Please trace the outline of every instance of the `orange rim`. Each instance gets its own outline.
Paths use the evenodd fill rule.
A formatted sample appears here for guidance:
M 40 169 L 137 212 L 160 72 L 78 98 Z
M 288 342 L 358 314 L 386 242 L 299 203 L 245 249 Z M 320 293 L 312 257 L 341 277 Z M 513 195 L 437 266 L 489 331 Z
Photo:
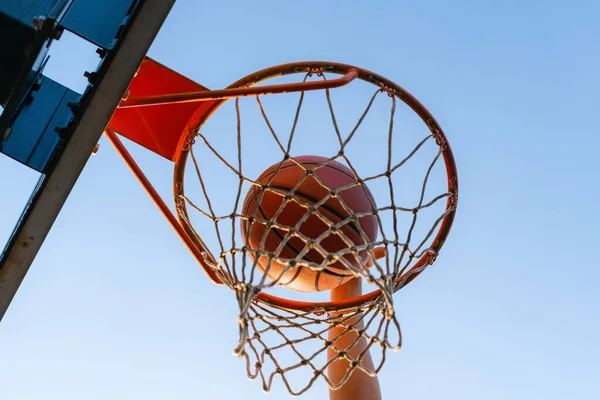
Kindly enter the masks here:
M 272 67 L 250 74 L 227 87 L 227 89 L 250 87 L 263 81 L 281 76 L 319 70 L 328 73 L 346 75 L 352 70 L 357 70 L 359 79 L 382 88 L 410 107 L 427 125 L 438 145 L 444 146 L 442 154 L 446 170 L 449 196 L 446 202 L 446 210 L 448 214 L 444 217 L 430 246 L 431 251 L 424 254 L 412 267 L 396 280 L 394 291 L 398 290 L 412 281 L 428 266 L 433 264 L 449 233 L 455 216 L 458 197 L 458 178 L 455 160 L 446 136 L 432 114 L 413 96 L 403 88 L 392 81 L 370 71 L 346 64 L 316 61 L 307 61 L 284 64 Z M 184 193 L 184 184 L 185 168 L 189 153 L 189 144 L 197 132 L 227 99 L 214 99 L 203 102 L 188 122 L 174 156 L 175 165 L 174 172 L 174 197 L 178 207 L 180 223 L 199 249 L 212 254 L 200 239 L 196 239 L 196 234 L 190 223 L 185 202 L 177 202 L 178 197 Z M 360 307 L 360 305 L 377 300 L 382 295 L 381 290 L 376 290 L 361 296 L 341 301 L 315 302 L 297 301 L 274 296 L 264 292 L 258 294 L 256 301 L 281 309 L 303 312 L 314 311 L 340 312 Z M 200 260 L 201 266 L 211 277 L 215 272 L 206 261 Z

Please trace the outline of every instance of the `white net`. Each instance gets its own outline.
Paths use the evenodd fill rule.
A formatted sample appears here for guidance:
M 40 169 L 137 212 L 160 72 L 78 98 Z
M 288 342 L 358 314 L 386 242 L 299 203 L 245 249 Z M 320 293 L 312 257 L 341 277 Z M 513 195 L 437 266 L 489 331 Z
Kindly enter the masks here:
M 400 349 L 401 335 L 392 295 L 434 261 L 443 242 L 456 206 L 456 178 L 442 160 L 449 152 L 445 137 L 433 119 L 414 113 L 417 102 L 399 110 L 399 105 L 405 105 L 407 94 L 370 76 L 362 76 L 361 86 L 349 85 L 351 92 L 340 89 L 276 96 L 260 96 L 230 101 L 204 125 L 190 135 L 185 150 L 189 159 L 183 181 L 175 183 L 175 197 L 179 218 L 205 253 L 205 262 L 235 294 L 239 305 L 240 341 L 234 352 L 245 359 L 249 378 L 260 377 L 267 392 L 278 376 L 292 395 L 303 394 L 320 377 L 332 388 L 339 388 L 357 370 L 376 376 L 384 363 L 387 351 Z M 295 293 L 278 286 L 294 277 L 310 274 L 317 291 L 322 277 L 329 276 L 332 270 L 345 271 L 333 287 L 357 276 L 380 294 L 342 308 L 323 302 L 320 294 Z M 338 163 L 350 172 L 351 179 L 333 187 L 320 172 Z M 244 197 L 253 190 L 255 204 L 260 205 L 267 197 L 280 199 L 270 216 L 245 207 Z M 301 172 L 299 179 L 287 188 L 274 184 L 277 173 L 290 166 Z M 292 302 L 282 304 L 264 292 L 315 300 L 314 306 Z M 326 68 L 299 68 L 305 79 L 327 79 Z M 368 208 L 358 211 L 349 204 L 357 192 L 368 198 Z M 328 367 L 337 362 L 344 362 L 346 367 L 344 376 L 327 376 Z M 302 196 L 298 192 L 308 181 L 317 188 L 318 198 Z M 281 216 L 292 206 L 303 211 L 291 223 Z M 316 234 L 308 234 L 304 226 L 317 220 L 325 227 Z M 254 245 L 247 240 L 254 227 L 260 226 L 261 239 Z M 348 108 L 343 112 L 335 111 L 333 93 Z M 304 162 L 300 154 L 320 155 L 318 161 Z M 333 202 L 340 211 L 334 219 L 328 207 Z M 272 166 L 270 177 L 257 179 L 268 166 Z M 344 244 L 334 249 L 328 243 L 332 237 Z M 365 219 L 373 222 L 375 235 L 366 228 Z

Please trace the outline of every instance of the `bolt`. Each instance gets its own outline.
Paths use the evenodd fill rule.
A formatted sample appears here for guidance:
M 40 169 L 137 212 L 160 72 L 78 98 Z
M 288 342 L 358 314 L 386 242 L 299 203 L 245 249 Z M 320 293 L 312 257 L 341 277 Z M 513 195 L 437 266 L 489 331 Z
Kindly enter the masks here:
M 104 58 L 108 52 L 107 49 L 102 48 L 98 48 L 97 47 L 96 52 L 101 58 Z
M 79 111 L 81 107 L 80 103 L 76 102 L 69 102 L 68 101 L 67 106 L 73 113 L 77 113 Z
M 12 132 L 12 127 L 8 127 L 5 131 L 2 138 L 2 141 L 6 141 L 8 139 Z
M 40 89 L 43 82 L 42 78 L 38 78 L 32 86 L 32 91 L 38 91 Z
M 97 74 L 96 72 L 91 72 L 87 71 L 82 75 L 87 78 L 89 83 L 94 84 L 95 80 L 96 80 Z
M 46 19 L 44 16 L 37 16 L 32 19 L 32 24 L 35 30 L 39 31 L 40 30 L 41 30 Z
M 68 129 L 67 131 L 67 129 L 63 127 L 58 127 L 58 126 L 54 128 L 54 130 L 58 135 L 59 137 L 64 139 L 66 137 Z
M 60 28 L 58 28 L 54 31 L 53 38 L 54 39 L 59 41 L 62 36 L 64 29 Z

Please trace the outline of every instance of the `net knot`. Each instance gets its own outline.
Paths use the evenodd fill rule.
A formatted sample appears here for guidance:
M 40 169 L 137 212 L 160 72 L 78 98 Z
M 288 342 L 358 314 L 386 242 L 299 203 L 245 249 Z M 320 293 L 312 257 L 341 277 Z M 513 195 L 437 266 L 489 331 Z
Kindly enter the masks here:
M 426 258 L 427 256 L 426 262 L 430 265 L 434 264 L 437 258 L 437 253 L 430 249 L 427 251 Z
M 311 77 L 314 75 L 316 75 L 320 77 L 323 77 L 323 68 L 321 67 L 310 67 L 307 72 L 307 74 L 310 78 Z
M 389 97 L 393 97 L 396 95 L 396 91 L 392 88 L 382 83 L 379 83 L 380 88 L 381 92 L 385 92 Z
M 193 134 L 188 135 L 187 139 L 186 137 L 186 142 L 185 142 L 188 147 L 189 148 L 193 146 L 196 142 L 196 135 L 192 133 Z
M 436 125 L 434 121 L 431 118 L 426 121 L 428 128 L 429 128 L 436 143 L 442 150 L 446 150 L 446 143 L 445 139 L 440 130 Z
M 449 200 L 451 208 L 455 208 L 457 204 L 458 198 L 458 184 L 456 176 L 451 178 L 449 188 L 451 194 Z
M 319 308 L 312 311 L 315 316 L 322 316 L 327 315 L 328 317 L 328 312 L 323 308 Z M 318 320 L 315 322 L 320 323 L 321 323 L 321 320 Z
M 449 205 L 451 208 L 455 208 L 457 204 L 458 197 L 456 193 L 452 193 L 449 197 Z

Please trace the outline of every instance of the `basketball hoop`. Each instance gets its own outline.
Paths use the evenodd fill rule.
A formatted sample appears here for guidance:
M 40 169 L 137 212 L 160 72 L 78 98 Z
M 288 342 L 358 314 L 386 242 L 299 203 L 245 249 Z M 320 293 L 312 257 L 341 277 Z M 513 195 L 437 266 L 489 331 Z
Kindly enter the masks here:
M 269 391 L 276 376 L 280 376 L 289 392 L 295 395 L 303 394 L 321 376 L 333 390 L 343 385 L 357 368 L 370 375 L 376 375 L 384 363 L 386 350 L 399 350 L 401 343 L 400 328 L 394 308 L 393 294 L 408 284 L 428 266 L 433 264 L 449 233 L 456 212 L 458 189 L 456 165 L 447 138 L 429 111 L 407 91 L 390 80 L 366 70 L 343 64 L 323 62 L 298 62 L 268 68 L 246 76 L 223 90 L 130 98 L 122 102 L 121 108 L 202 102 L 187 123 L 173 157 L 175 165 L 173 187 L 178 223 L 161 208 L 213 282 L 223 284 L 235 292 L 239 307 L 240 341 L 233 353 L 245 359 L 248 376 L 254 378 L 260 376 L 265 390 Z M 244 174 L 241 144 L 244 137 L 239 99 L 246 96 L 255 96 L 260 114 L 279 150 L 273 168 L 275 173 L 289 164 L 304 171 L 303 179 L 313 179 L 330 192 L 345 212 L 343 218 L 331 222 L 320 209 L 328 197 L 306 205 L 293 197 L 297 187 L 285 191 L 265 180 Z M 353 276 L 360 277 L 375 287 L 372 292 L 342 301 L 299 301 L 276 296 L 266 291 L 279 283 L 285 273 L 303 268 L 321 273 L 334 262 L 344 266 Z M 304 105 L 305 94 L 311 90 L 324 94 L 340 149 L 307 166 L 292 154 L 296 128 Z M 386 124 L 388 142 L 380 156 L 388 161 L 383 170 L 363 177 L 346 151 L 379 96 L 389 98 L 389 119 Z M 373 86 L 372 95 L 358 121 L 348 134 L 342 133 L 331 99 L 331 90 L 359 81 Z M 197 153 L 199 146 L 239 180 L 233 208 L 226 214 L 217 214 L 206 188 L 212 169 L 201 167 Z M 242 205 L 245 186 L 256 191 L 255 203 L 259 204 L 265 193 L 278 193 L 285 202 L 295 201 L 309 211 L 295 227 L 279 223 L 277 217 L 285 206 L 280 206 L 276 214 L 268 219 L 245 214 Z M 229 99 L 235 99 L 237 154 L 232 161 L 223 156 L 204 133 L 204 127 L 215 113 Z M 281 258 L 281 250 L 267 249 L 265 245 L 253 247 L 239 240 L 240 228 L 256 223 L 279 231 L 282 243 L 301 240 L 320 255 L 318 262 L 305 257 L 308 250 L 298 251 L 290 258 Z M 396 204 L 394 196 L 394 176 L 417 154 L 432 143 L 431 158 L 422 170 L 420 190 L 417 203 L 410 206 Z M 427 135 L 419 139 L 403 159 L 393 161 L 392 156 L 396 107 L 403 102 L 426 126 Z M 281 141 L 261 100 L 262 96 L 294 92 L 299 94 L 288 143 Z M 339 192 L 345 190 L 368 191 L 368 186 L 377 181 L 389 185 L 390 199 L 372 199 L 369 210 L 358 213 L 348 206 Z M 298 227 L 308 218 L 309 213 L 328 223 L 327 234 L 336 234 L 349 244 L 343 248 L 332 252 L 317 239 L 305 235 Z M 348 351 L 336 348 L 328 333 L 333 327 L 356 334 L 356 341 L 365 340 L 368 346 L 356 357 L 349 356 Z M 334 163 L 342 163 L 351 173 L 352 181 L 335 190 L 327 186 L 316 172 Z M 419 213 L 433 206 L 441 208 L 420 242 L 412 244 Z M 324 371 L 338 359 L 347 359 L 349 367 L 341 381 L 332 382 Z M 432 170 L 442 158 L 445 182 L 432 196 L 428 184 Z M 356 221 L 365 216 L 375 220 L 381 237 L 373 240 Z M 362 364 L 363 356 L 376 346 L 381 349 L 381 361 L 371 369 Z M 207 244 L 208 231 L 196 229 L 192 212 L 215 228 L 210 240 L 218 245 L 214 248 Z M 291 84 L 263 86 L 261 81 L 298 74 L 301 78 Z M 311 372 L 297 388 L 287 376 L 301 369 Z M 260 259 L 268 270 L 278 259 L 283 268 L 276 274 L 261 273 Z M 198 184 L 199 199 L 192 199 L 188 192 L 189 178 Z M 349 240 L 343 229 L 358 226 L 359 239 Z M 324 357 L 329 347 L 337 355 L 320 363 L 316 359 Z M 399 214 L 408 216 L 407 226 L 399 226 Z M 108 129 L 107 134 L 119 151 L 113 132 Z M 381 220 L 390 214 L 393 224 Z M 313 346 L 308 354 L 305 348 L 309 343 Z M 292 356 L 277 357 L 283 351 Z

